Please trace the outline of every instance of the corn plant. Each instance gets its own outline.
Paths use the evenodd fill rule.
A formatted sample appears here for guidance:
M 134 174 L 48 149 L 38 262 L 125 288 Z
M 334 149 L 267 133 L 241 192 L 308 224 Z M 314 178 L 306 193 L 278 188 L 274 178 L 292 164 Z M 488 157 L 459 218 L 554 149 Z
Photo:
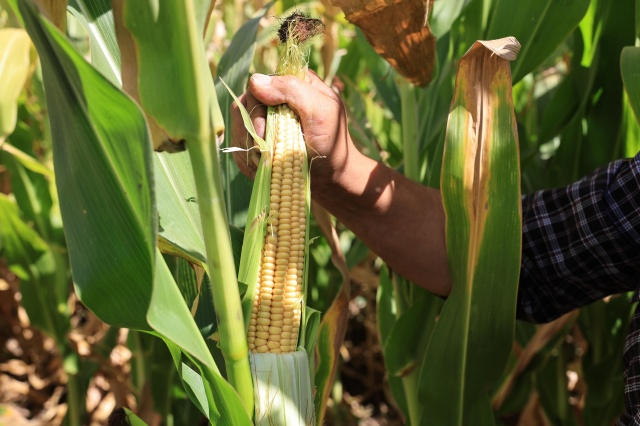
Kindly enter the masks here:
M 514 84 L 513 104 L 516 114 L 522 160 L 523 192 L 566 184 L 595 168 L 622 155 L 621 148 L 629 146 L 626 156 L 635 155 L 637 120 L 629 115 L 631 108 L 625 99 L 624 143 L 606 144 L 605 128 L 617 134 L 622 114 L 613 116 L 598 110 L 606 105 L 618 111 L 622 104 L 622 85 L 614 78 L 605 82 L 598 70 L 617 60 L 624 45 L 633 42 L 633 4 L 612 7 L 602 2 L 576 1 L 561 6 L 553 2 L 540 2 L 516 8 L 503 1 L 470 1 L 453 5 L 435 2 L 429 18 L 432 32 L 437 36 L 436 71 L 432 82 L 425 89 L 408 86 L 404 79 L 375 78 L 376 93 L 368 94 L 359 88 L 354 53 L 343 58 L 344 66 L 338 69 L 355 82 L 346 91 L 354 122 L 350 127 L 364 149 L 383 150 L 380 158 L 392 167 L 401 167 L 408 177 L 443 189 L 450 178 L 441 164 L 449 103 L 458 88 L 451 83 L 458 58 L 478 39 L 516 36 L 523 48 L 511 67 Z M 432 414 L 420 411 L 435 396 L 440 398 L 447 389 L 442 383 L 456 383 L 451 374 L 460 364 L 437 368 L 433 356 L 441 351 L 442 357 L 451 356 L 453 351 L 443 349 L 449 337 L 435 344 L 433 330 L 443 318 L 442 301 L 423 293 L 395 274 L 382 272 L 378 300 L 378 320 L 390 385 L 398 405 L 412 424 L 424 416 L 435 416 L 444 411 L 442 404 L 432 407 Z M 571 336 L 576 332 L 575 317 L 571 315 L 539 328 L 520 322 L 516 323 L 516 348 L 526 348 L 526 352 L 512 352 L 501 377 L 490 386 L 489 397 L 498 418 L 521 412 L 524 417 L 544 411 L 552 424 L 571 424 L 573 416 L 567 402 L 570 398 L 567 380 L 558 372 L 573 368 L 561 355 L 565 335 Z M 630 311 L 627 297 L 620 297 L 613 303 L 599 303 L 582 311 L 579 326 L 584 329 L 598 349 L 583 360 L 589 372 L 584 379 L 590 383 L 585 410 L 593 424 L 608 424 L 621 409 L 622 385 L 597 381 L 603 377 L 620 379 L 621 337 L 625 326 L 602 329 L 594 334 L 594 324 L 627 324 Z M 359 34 L 350 44 L 374 75 L 384 65 Z M 414 397 L 416 371 L 431 372 L 432 382 L 422 382 L 421 386 L 431 387 L 431 396 Z M 560 72 L 559 84 L 548 87 L 541 70 L 562 69 L 562 54 L 569 61 L 568 70 Z M 631 48 L 626 48 L 622 56 L 623 74 L 631 69 Z M 403 133 L 387 131 L 396 122 L 402 122 Z M 496 310 L 496 302 L 488 297 L 484 310 Z M 632 98 L 634 88 L 628 73 L 626 91 Z M 602 49 L 603 37 L 617 48 L 611 50 Z M 604 98 L 595 99 L 593 93 L 606 87 Z M 548 151 L 555 137 L 560 149 Z M 473 404 L 465 404 L 460 416 L 472 408 Z M 532 17 L 535 24 L 532 28 L 524 22 Z M 615 341 L 616 351 L 603 342 Z M 510 350 L 510 344 L 505 341 L 501 350 Z M 578 123 L 589 121 L 588 131 Z M 431 351 L 430 366 L 425 355 L 427 350 Z M 461 256 L 459 247 L 452 256 Z M 605 365 L 614 367 L 605 373 Z M 468 384 L 474 388 L 478 379 Z
M 146 118 L 119 89 L 83 60 L 55 29 L 27 3 L 13 4 L 14 10 L 22 16 L 42 58 L 49 103 L 58 94 L 69 110 L 77 113 L 74 126 L 64 126 L 65 117 L 52 115 L 54 134 L 54 157 L 58 163 L 92 165 L 88 169 L 81 167 L 95 181 L 109 186 L 111 190 L 86 191 L 71 183 L 72 173 L 58 175 L 58 182 L 66 187 L 61 193 L 63 217 L 66 222 L 78 214 L 87 215 L 74 218 L 76 226 L 67 229 L 75 283 L 83 302 L 108 323 L 153 332 L 167 343 L 188 393 L 198 408 L 214 423 L 245 424 L 253 417 L 254 393 L 247 355 L 247 343 L 229 231 L 226 218 L 215 143 L 223 130 L 212 79 L 203 79 L 204 53 L 197 35 L 202 33 L 205 23 L 197 21 L 191 5 L 177 4 L 164 6 L 157 21 L 150 8 L 137 9 L 124 2 L 114 4 L 114 25 L 120 41 L 123 87 L 145 107 Z M 193 243 L 174 237 L 175 229 L 165 232 L 168 218 L 164 216 L 165 209 L 185 202 L 163 202 L 159 218 L 155 214 L 153 160 L 149 150 L 151 143 L 170 151 L 181 151 L 187 144 L 192 175 L 188 189 L 195 192 L 198 210 L 189 212 L 196 217 L 205 237 L 196 239 L 197 250 L 184 250 L 182 246 L 193 247 Z M 225 359 L 227 383 L 222 377 L 185 304 L 173 311 L 173 318 L 164 314 L 168 301 L 182 298 L 159 254 L 155 227 L 159 220 L 162 231 L 161 247 L 202 267 L 210 279 L 221 352 Z M 169 84 L 161 79 L 173 74 L 148 74 L 163 53 L 172 51 L 177 45 L 182 55 L 179 64 L 187 89 L 173 93 L 175 102 L 191 105 L 180 120 L 175 118 L 164 99 L 160 101 L 156 87 Z M 280 314 L 283 326 L 277 327 L 276 320 L 268 329 L 274 336 L 278 327 L 282 332 L 278 344 L 285 352 L 297 349 L 302 310 L 302 267 L 290 292 L 288 287 L 280 290 L 291 308 Z M 103 244 L 77 238 L 97 225 L 96 207 L 104 203 L 99 199 L 110 192 L 110 206 L 119 205 L 120 213 L 111 222 L 117 221 L 127 231 Z M 308 214 L 308 179 L 294 178 L 302 184 L 302 198 L 293 202 L 303 210 L 289 213 L 302 227 L 303 241 L 294 241 L 300 251 L 296 264 L 303 264 L 306 247 L 303 214 Z M 294 354 L 292 360 L 300 364 L 299 377 L 306 378 L 306 405 L 299 409 L 309 420 L 314 413 L 306 351 Z M 160 156 L 158 182 L 165 188 L 173 188 L 174 173 L 187 158 L 176 154 L 176 162 Z M 171 37 L 161 49 L 149 34 L 161 37 L 160 31 L 172 20 L 190 22 L 190 30 Z M 85 260 L 100 256 L 104 251 L 111 252 L 112 259 L 103 266 L 109 273 L 101 279 Z M 139 285 L 123 287 L 124 295 L 104 297 L 107 282 L 135 282 Z M 126 256 L 137 271 L 127 281 L 122 274 L 127 268 L 122 252 L 114 257 L 116 247 L 129 247 L 132 251 Z M 104 105 L 105 95 L 111 100 L 117 131 L 104 121 L 109 114 L 93 105 Z M 277 219 L 284 231 L 287 213 L 284 200 L 279 212 L 271 212 L 271 232 Z M 92 150 L 66 151 L 63 145 L 80 140 L 95 144 Z M 254 339 L 249 339 L 252 348 L 262 352 L 263 329 L 257 330 L 254 320 Z M 261 421 L 264 411 L 279 412 L 268 399 L 257 407 L 256 421 Z M 279 144 L 274 144 L 275 174 L 289 159 L 278 154 Z M 299 52 L 297 62 L 287 62 L 287 70 L 302 69 L 303 53 Z M 295 168 L 299 174 L 303 163 L 306 171 L 306 157 L 298 159 Z M 66 97 L 60 89 L 67 84 L 74 88 Z M 138 142 L 118 147 L 116 140 Z M 289 40 L 286 51 L 291 52 L 297 44 Z M 260 381 L 256 379 L 256 395 L 261 395 Z M 194 102 L 190 98 L 194 92 L 203 95 Z M 282 338 L 287 332 L 290 343 L 286 346 Z M 265 260 L 269 259 L 270 250 L 265 250 Z M 69 79 L 73 75 L 80 75 L 80 80 Z M 304 347 L 305 337 L 301 336 L 300 345 Z M 305 146 L 299 140 L 298 151 Z M 122 263 L 119 269 L 111 262 Z M 193 376 L 194 366 L 200 373 Z M 109 227 L 109 219 L 101 224 Z M 84 206 L 77 211 L 74 205 Z
M 258 140 L 261 156 L 247 223 L 240 268 L 240 279 L 249 284 L 244 297 L 247 334 L 256 402 L 255 422 L 259 424 L 310 424 L 314 422 L 315 410 L 313 402 L 313 391 L 307 354 L 313 355 L 314 344 L 307 345 L 306 330 L 305 292 L 306 282 L 305 266 L 308 262 L 308 221 L 310 210 L 309 173 L 306 147 L 298 117 L 288 106 L 282 105 L 268 109 L 265 140 L 253 135 Z M 281 57 L 276 74 L 305 78 L 306 50 L 311 40 L 323 30 L 322 23 L 295 12 L 283 22 L 280 29 Z M 250 123 L 247 112 L 243 111 L 244 119 Z
M 147 331 L 153 330 L 167 342 L 186 387 L 200 409 L 215 423 L 217 418 L 234 425 L 248 423 L 253 400 L 245 339 L 235 339 L 245 346 L 245 357 L 237 357 L 232 338 L 226 339 L 231 346 L 223 345 L 229 380 L 237 387 L 237 392 L 223 379 L 186 305 L 178 304 L 176 309 L 167 307 L 175 300 L 181 300 L 181 295 L 157 249 L 156 225 L 158 218 L 154 200 L 150 136 L 141 111 L 129 98 L 81 58 L 58 31 L 40 17 L 29 3 L 14 4 L 14 10 L 19 10 L 43 61 L 45 87 L 50 108 L 54 146 L 54 160 L 60 169 L 65 168 L 70 172 L 57 174 L 63 220 L 76 225 L 66 229 L 77 292 L 86 305 L 107 322 Z M 177 128 L 159 118 L 155 119 L 171 134 L 200 141 L 191 145 L 191 153 L 199 151 L 198 160 L 192 163 L 196 173 L 211 173 L 211 167 L 217 167 L 216 150 L 211 151 L 211 106 L 214 96 L 213 83 L 209 79 L 208 89 L 191 90 L 204 96 L 200 102 L 193 103 L 189 121 L 181 121 Z M 205 243 L 205 251 L 229 257 L 231 263 L 218 260 L 208 271 L 218 281 L 226 274 L 235 278 L 229 233 L 224 220 L 214 222 L 210 216 L 216 211 L 224 216 L 224 209 L 215 203 L 199 202 L 200 210 L 211 218 L 203 222 L 203 228 L 215 237 L 221 228 L 223 234 Z M 184 21 L 194 22 L 191 32 L 181 32 L 180 42 L 187 46 L 197 40 L 193 8 L 188 3 L 170 11 L 164 8 L 162 18 L 181 16 Z M 185 48 L 185 74 L 192 85 L 203 79 L 197 77 L 205 64 L 190 56 L 188 52 L 201 52 L 194 48 Z M 234 303 L 225 306 L 224 299 L 230 290 L 239 316 L 240 302 L 237 286 L 218 286 L 214 296 L 219 302 L 218 313 L 233 309 Z M 89 229 L 123 229 L 98 243 L 97 235 Z M 233 334 L 234 322 L 220 321 L 218 327 L 220 335 Z M 99 217 L 105 203 L 119 213 L 109 218 Z M 200 187 L 200 200 L 223 199 L 222 193 L 216 197 Z M 83 187 L 78 179 L 83 174 L 100 188 Z M 147 87 L 141 85 L 139 93 L 144 104 Z M 228 248 L 216 249 L 216 244 L 226 244 Z M 142 70 L 146 69 L 146 61 L 139 62 Z M 72 120 L 62 111 L 73 112 Z M 98 269 L 98 258 L 106 259 Z M 202 177 L 199 182 L 208 182 L 210 178 Z M 96 262 L 81 261 L 82 257 Z M 124 20 L 129 15 L 125 7 Z M 194 368 L 201 373 L 194 376 Z M 81 238 L 90 233 L 92 238 Z
M 251 184 L 238 175 L 229 156 L 218 157 L 217 143 L 228 142 L 230 92 L 241 93 L 251 67 L 270 74 L 275 68 L 253 59 L 255 51 L 270 64 L 269 31 L 257 32 L 266 7 L 244 23 L 244 12 L 263 2 L 223 2 L 224 27 L 236 37 L 207 64 L 203 40 L 214 32 L 209 18 L 213 2 L 149 2 L 115 1 L 106 10 L 94 1 L 38 2 L 10 0 L 38 51 L 51 126 L 54 166 L 66 241 L 46 201 L 39 208 L 31 194 L 53 176 L 13 128 L 17 93 L 29 71 L 24 31 L 18 38 L 14 78 L 0 77 L 0 128 L 2 164 L 11 169 L 14 198 L 0 197 L 2 251 L 23 281 L 23 302 L 33 322 L 54 337 L 68 361 L 70 420 L 79 421 L 85 372 L 64 340 L 70 313 L 63 310 L 69 266 L 77 293 L 86 306 L 111 325 L 136 329 L 141 348 L 163 341 L 182 386 L 195 407 L 214 424 L 279 423 L 286 413 L 267 395 L 276 378 L 287 385 L 284 395 L 305 395 L 293 415 L 298 423 L 321 422 L 332 394 L 331 379 L 338 368 L 350 300 L 348 264 L 353 265 L 362 246 L 346 232 L 338 235 L 322 211 L 309 218 L 306 193 L 304 219 L 334 238 L 309 246 L 308 230 L 297 258 L 316 265 L 321 250 L 330 247 L 339 271 L 332 271 L 337 283 L 299 295 L 298 290 L 328 278 L 310 277 L 290 287 L 290 301 L 261 293 L 271 282 L 255 280 L 279 254 L 273 243 L 287 213 L 267 210 L 276 155 L 267 144 L 276 136 L 268 130 L 251 206 L 247 209 Z M 516 7 L 508 0 L 473 0 L 431 3 L 429 18 L 433 64 L 405 58 L 404 70 L 423 64 L 420 75 L 433 77 L 427 88 L 412 85 L 424 80 L 403 77 L 379 55 L 371 21 L 353 19 L 356 26 L 346 24 L 326 2 L 275 2 L 278 14 L 292 7 L 322 11 L 331 26 L 336 45 L 307 59 L 345 83 L 342 95 L 350 114 L 349 130 L 364 152 L 418 182 L 442 189 L 448 216 L 450 258 L 457 284 L 446 303 L 383 266 L 377 294 L 378 325 L 391 394 L 409 424 L 490 424 L 537 417 L 554 424 L 579 424 L 574 412 L 582 411 L 585 424 L 610 424 L 622 406 L 621 347 L 631 309 L 627 297 L 611 298 L 542 326 L 512 322 L 516 284 L 518 171 L 515 147 L 520 146 L 522 193 L 569 183 L 607 161 L 638 152 L 637 29 L 633 2 L 589 0 L 523 2 Z M 482 216 L 482 191 L 475 185 L 470 197 L 461 196 L 460 153 L 471 153 L 476 139 L 487 149 L 507 139 L 508 152 L 496 162 L 481 149 L 471 156 L 476 184 L 488 178 L 490 215 Z M 515 36 L 523 47 L 510 67 L 474 42 Z M 64 35 L 66 12 L 88 29 L 91 57 L 90 65 Z M 472 97 L 464 88 L 474 87 L 469 60 L 497 79 L 483 96 Z M 479 108 L 481 128 L 502 135 L 496 140 L 462 131 L 466 111 Z M 567 403 L 576 391 L 567 381 L 567 371 L 587 390 L 580 406 Z M 348 16 L 358 16 L 367 2 L 337 2 Z M 257 352 L 267 350 L 299 349 L 291 355 L 269 354 L 271 366 Z M 487 97 L 501 101 L 497 111 L 480 108 Z M 71 265 L 53 249 L 68 245 Z M 346 261 L 338 249 L 348 238 L 351 244 Z M 322 315 L 297 301 L 304 299 L 324 309 Z M 285 331 L 285 305 L 294 306 Z M 423 5 L 415 3 L 410 14 L 421 15 Z M 488 243 L 496 239 L 509 244 L 498 249 Z M 315 385 L 316 393 L 313 403 L 307 391 Z M 258 319 L 270 309 L 269 323 Z M 497 233 L 493 220 L 505 224 Z

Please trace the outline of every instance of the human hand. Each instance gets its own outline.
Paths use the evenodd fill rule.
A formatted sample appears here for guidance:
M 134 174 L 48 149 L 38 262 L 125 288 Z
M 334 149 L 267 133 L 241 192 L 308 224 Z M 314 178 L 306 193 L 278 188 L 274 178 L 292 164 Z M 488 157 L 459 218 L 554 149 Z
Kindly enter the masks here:
M 250 80 L 248 90 L 240 99 L 250 115 L 257 134 L 264 137 L 267 105 L 287 104 L 299 116 L 311 160 L 311 197 L 352 231 L 368 246 L 385 260 L 393 269 L 424 288 L 441 295 L 448 295 L 451 290 L 451 280 L 447 262 L 445 238 L 445 216 L 439 191 L 416 183 L 359 152 L 353 144 L 348 133 L 345 109 L 338 95 L 313 73 L 308 72 L 308 81 L 288 76 L 269 76 L 254 74 Z M 244 127 L 239 108 L 234 104 L 231 108 L 233 145 L 245 149 L 254 146 L 253 140 Z M 242 151 L 233 154 L 241 170 L 251 178 L 255 175 L 256 167 Z
M 257 134 L 261 137 L 265 135 L 267 106 L 273 106 L 286 103 L 300 118 L 302 129 L 308 149 L 309 158 L 313 160 L 310 170 L 313 190 L 323 190 L 338 181 L 346 166 L 349 154 L 356 152 L 347 130 L 347 122 L 345 108 L 338 95 L 314 73 L 309 70 L 307 82 L 292 76 L 268 76 L 261 74 L 255 74 L 250 78 L 248 90 L 239 99 L 250 115 Z M 244 127 L 239 108 L 234 101 L 231 108 L 232 126 L 232 145 L 244 149 L 254 147 L 254 141 Z M 250 178 L 254 177 L 256 170 L 256 163 L 242 151 L 235 151 L 233 156 L 241 171 Z

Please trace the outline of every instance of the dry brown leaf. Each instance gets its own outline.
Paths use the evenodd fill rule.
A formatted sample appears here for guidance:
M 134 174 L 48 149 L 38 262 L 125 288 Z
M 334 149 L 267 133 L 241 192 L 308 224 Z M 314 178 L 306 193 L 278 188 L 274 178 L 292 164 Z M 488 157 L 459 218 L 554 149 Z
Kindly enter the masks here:
M 14 376 L 26 376 L 33 370 L 24 361 L 17 359 L 11 359 L 0 364 L 0 371 L 10 374 Z
M 21 401 L 29 395 L 29 385 L 22 381 L 17 380 L 9 376 L 5 375 L 0 375 L 0 400 L 7 402 Z
M 431 81 L 435 57 L 435 39 L 428 26 L 423 26 L 426 6 L 424 0 L 330 0 L 333 5 L 341 8 L 345 14 L 346 19 L 360 28 L 373 48 L 411 83 L 420 86 L 425 86 Z
M 510 36 L 505 38 L 490 40 L 481 40 L 477 42 L 480 43 L 488 49 L 493 52 L 493 55 L 496 55 L 507 61 L 513 61 L 516 59 L 521 47 L 520 43 L 519 43 L 515 37 Z
M 566 329 L 567 325 L 575 321 L 579 315 L 578 311 L 572 311 L 549 323 L 543 324 L 538 327 L 535 334 L 529 341 L 518 357 L 518 359 L 509 376 L 493 399 L 492 404 L 495 411 L 500 408 L 510 393 L 517 379 L 543 347 L 549 343 L 556 335 Z
M 0 425 L 25 426 L 30 426 L 36 424 L 27 418 L 28 414 L 28 410 L 18 406 L 11 404 L 0 404 Z
M 67 0 L 35 0 L 36 5 L 42 14 L 48 19 L 57 27 L 64 32 L 66 28 Z

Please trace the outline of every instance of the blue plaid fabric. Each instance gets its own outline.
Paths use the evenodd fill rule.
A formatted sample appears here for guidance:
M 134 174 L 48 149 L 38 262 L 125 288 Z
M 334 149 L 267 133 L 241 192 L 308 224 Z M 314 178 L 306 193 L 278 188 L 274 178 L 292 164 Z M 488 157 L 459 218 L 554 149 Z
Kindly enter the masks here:
M 609 295 L 640 289 L 640 152 L 634 159 L 616 161 L 567 187 L 536 192 L 523 198 L 523 252 L 518 304 L 518 318 L 535 322 L 548 322 L 569 311 Z M 636 309 L 628 334 L 624 351 L 626 408 L 617 425 L 640 425 L 640 309 Z M 633 300 L 638 301 L 640 293 L 636 293 Z

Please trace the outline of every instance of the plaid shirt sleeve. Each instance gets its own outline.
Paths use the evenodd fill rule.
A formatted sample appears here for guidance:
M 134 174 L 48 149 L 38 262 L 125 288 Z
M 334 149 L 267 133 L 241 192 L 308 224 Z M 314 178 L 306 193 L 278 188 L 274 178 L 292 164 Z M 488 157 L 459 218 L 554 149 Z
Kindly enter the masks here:
M 535 322 L 547 322 L 573 309 L 612 294 L 640 289 L 640 152 L 635 158 L 614 162 L 566 188 L 538 192 L 523 198 L 523 246 L 521 276 L 518 297 L 518 318 Z M 615 426 L 640 425 L 640 304 L 630 323 L 624 349 L 625 409 Z M 636 292 L 633 301 L 638 301 L 640 292 Z
M 569 311 L 609 295 L 640 289 L 640 152 L 634 159 L 616 161 L 567 187 L 536 192 L 523 198 L 523 238 L 522 263 L 518 301 L 518 318 L 540 323 L 550 321 Z

